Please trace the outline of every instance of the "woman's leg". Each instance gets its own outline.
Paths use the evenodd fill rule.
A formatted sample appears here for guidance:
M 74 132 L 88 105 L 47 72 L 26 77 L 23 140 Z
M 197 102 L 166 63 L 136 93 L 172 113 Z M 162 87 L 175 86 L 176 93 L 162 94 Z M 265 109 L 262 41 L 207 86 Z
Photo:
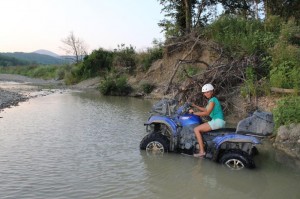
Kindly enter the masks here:
M 204 123 L 194 128 L 194 132 L 196 137 L 199 144 L 199 154 L 203 156 L 204 152 L 205 154 L 204 148 L 204 144 L 202 138 L 201 133 L 203 133 L 207 132 L 211 130 L 211 128 L 208 123 Z

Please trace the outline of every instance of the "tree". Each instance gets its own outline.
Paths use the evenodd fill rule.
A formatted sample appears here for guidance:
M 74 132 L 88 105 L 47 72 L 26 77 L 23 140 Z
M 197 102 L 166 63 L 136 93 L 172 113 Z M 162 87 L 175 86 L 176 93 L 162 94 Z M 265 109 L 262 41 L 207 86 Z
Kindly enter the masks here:
M 264 4 L 266 18 L 271 15 L 277 15 L 286 20 L 287 21 L 290 17 L 294 17 L 297 21 L 297 23 L 300 23 L 299 21 L 300 17 L 300 1 L 298 0 L 263 0 Z
M 65 52 L 67 55 L 71 55 L 75 57 L 75 63 L 77 64 L 81 61 L 83 60 L 84 56 L 88 55 L 87 54 L 87 48 L 85 42 L 79 38 L 76 37 L 73 32 L 69 32 L 71 33 L 66 38 L 62 39 L 62 41 L 64 45 L 65 46 L 61 48 L 65 51 Z
M 216 0 L 158 0 L 163 7 L 161 11 L 165 13 L 165 19 L 161 20 L 158 25 L 164 29 L 162 30 L 166 32 L 166 37 L 183 36 L 192 32 L 195 28 L 199 28 L 207 23 L 208 19 L 213 13 L 209 12 L 206 12 L 210 6 L 216 5 Z
M 228 0 L 216 0 L 223 6 L 225 13 L 226 14 L 230 14 L 239 15 L 245 18 L 248 18 L 254 16 L 255 14 L 253 10 L 251 10 L 251 6 L 256 2 L 252 0 L 234 0 L 236 1 Z

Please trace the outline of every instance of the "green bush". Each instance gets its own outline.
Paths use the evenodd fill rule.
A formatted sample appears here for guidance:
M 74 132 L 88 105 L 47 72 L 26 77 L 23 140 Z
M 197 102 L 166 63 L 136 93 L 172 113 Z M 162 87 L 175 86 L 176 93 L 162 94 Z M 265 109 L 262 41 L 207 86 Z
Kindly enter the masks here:
M 152 92 L 155 87 L 153 84 L 149 83 L 143 83 L 141 86 L 144 93 L 148 94 Z
M 36 67 L 32 72 L 32 77 L 37 78 L 50 79 L 54 79 L 56 76 L 56 70 L 59 68 L 52 66 L 42 66 L 40 67 Z
M 65 77 L 65 69 L 63 68 L 59 68 L 56 72 L 56 79 L 59 80 L 63 80 Z
M 57 75 L 57 71 L 61 69 L 63 67 L 61 66 L 47 66 L 41 65 L 43 66 L 27 66 L 9 67 L 1 67 L 1 73 L 16 74 L 22 75 L 34 78 L 51 79 L 56 79 Z
M 258 20 L 252 20 L 246 19 L 241 17 L 224 15 L 217 20 L 205 29 L 205 34 L 207 37 L 212 39 L 221 44 L 229 54 L 238 56 L 242 56 L 245 54 L 253 54 L 265 52 L 268 48 L 273 46 L 275 41 L 277 37 L 275 33 L 267 31 L 265 27 L 264 28 L 264 23 Z
M 279 36 L 279 35 L 282 25 L 284 21 L 280 16 L 279 16 L 272 15 L 268 16 L 264 22 L 264 30 L 267 32 L 271 32 L 278 36 Z
M 241 88 L 241 95 L 245 98 L 250 96 L 257 97 L 255 96 L 271 95 L 270 84 L 267 78 L 266 77 L 260 78 L 258 81 L 258 76 L 256 71 L 255 71 L 253 67 L 248 67 L 246 70 L 246 79 Z
M 248 67 L 246 70 L 246 80 L 243 85 L 241 89 L 241 95 L 244 97 L 251 95 L 249 96 L 257 96 L 257 86 L 256 88 L 257 77 L 255 73 L 253 68 L 252 67 Z
M 147 52 L 143 53 L 140 57 L 141 58 L 140 63 L 142 66 L 143 70 L 147 71 L 150 67 L 154 61 L 161 59 L 162 59 L 163 55 L 163 50 L 161 46 L 158 46 L 153 48 L 149 48 L 148 47 Z
M 118 77 L 116 78 L 113 76 L 109 76 L 104 80 L 103 80 L 99 88 L 101 93 L 104 95 L 113 95 L 124 96 L 129 94 L 132 90 L 132 89 L 129 84 L 128 86 L 127 79 L 125 76 Z
M 66 85 L 72 85 L 77 83 L 80 82 L 82 77 L 78 74 L 80 74 L 80 68 L 77 66 L 73 66 L 70 70 L 65 73 L 65 76 L 64 81 Z
M 294 123 L 300 123 L 300 97 L 298 96 L 292 96 L 294 97 L 290 97 L 282 99 L 277 103 L 277 107 L 272 111 L 274 116 L 275 126 L 277 128 L 281 126 L 282 125 L 288 125 Z
M 298 26 L 292 20 L 287 23 L 283 24 L 280 34 L 280 38 L 274 47 L 270 50 L 270 54 L 272 58 L 270 65 L 271 66 L 270 77 L 270 81 L 272 86 L 283 88 L 289 88 L 300 89 L 300 49 L 298 45 L 294 45 L 293 42 L 294 35 L 300 32 L 300 27 Z
M 106 72 L 107 71 L 111 70 L 114 57 L 114 53 L 100 48 L 101 49 L 95 50 L 89 55 L 85 57 L 82 63 L 77 67 L 79 67 L 77 75 L 81 77 L 82 80 L 85 79 L 92 77 L 99 76 L 103 76 Z
M 296 62 L 288 61 L 283 61 L 283 62 L 276 66 L 277 67 L 274 66 L 270 72 L 270 81 L 272 86 L 282 88 L 293 88 L 297 90 L 300 88 L 300 73 L 299 66 Z
M 189 76 L 190 77 L 195 75 L 201 72 L 202 72 L 203 69 L 197 67 L 193 65 L 188 65 L 184 67 L 182 67 L 182 68 L 179 72 L 178 76 L 180 81 L 187 80 L 185 79 Z
M 111 70 L 114 57 L 114 53 L 100 48 L 101 49 L 95 50 L 89 55 L 85 56 L 83 61 L 82 62 L 78 64 L 73 66 L 71 70 L 65 76 L 65 83 L 68 84 L 74 84 L 86 79 L 98 76 L 103 76 L 107 73 L 106 72 Z
M 125 44 L 120 44 L 122 45 L 118 45 L 118 49 L 114 49 L 114 56 L 113 63 L 114 67 L 120 68 L 121 69 L 125 69 L 131 72 L 135 69 L 136 63 L 136 53 L 134 47 L 131 46 L 131 45 L 128 47 L 125 46 Z
M 99 88 L 101 93 L 104 95 L 109 95 L 111 92 L 116 90 L 116 85 L 113 79 L 111 78 L 107 78 L 103 81 L 102 82 Z

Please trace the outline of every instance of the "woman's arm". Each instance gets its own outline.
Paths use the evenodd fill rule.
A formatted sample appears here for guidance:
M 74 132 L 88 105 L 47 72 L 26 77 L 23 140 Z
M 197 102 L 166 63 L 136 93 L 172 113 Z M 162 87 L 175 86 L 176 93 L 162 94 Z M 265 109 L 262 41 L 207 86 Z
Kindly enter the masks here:
M 201 111 L 206 111 L 206 108 L 195 105 L 197 104 L 192 103 L 192 106 L 196 108 Z
M 193 104 L 193 106 L 194 106 L 200 110 L 202 112 L 194 112 L 194 114 L 200 116 L 200 117 L 203 116 L 209 116 L 212 111 L 214 107 L 214 102 L 210 102 L 207 107 L 207 108 L 200 107 Z

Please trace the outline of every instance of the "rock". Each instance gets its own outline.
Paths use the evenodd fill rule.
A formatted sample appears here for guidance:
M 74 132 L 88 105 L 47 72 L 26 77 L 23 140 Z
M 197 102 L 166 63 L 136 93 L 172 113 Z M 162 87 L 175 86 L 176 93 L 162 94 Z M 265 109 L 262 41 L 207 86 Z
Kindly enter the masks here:
M 59 91 L 55 89 L 49 89 L 49 87 L 53 88 L 57 88 L 64 89 L 64 86 L 61 81 L 48 80 L 36 79 L 23 76 L 19 75 L 5 74 L 0 74 L 0 112 L 4 109 L 9 107 L 16 106 L 21 102 L 26 101 L 31 98 L 41 96 L 43 96 Z M 43 87 L 48 89 L 40 89 Z
M 274 143 L 273 146 L 281 150 L 294 157 L 296 157 L 300 159 L 300 124 L 292 124 L 285 126 L 281 126 L 278 130 L 276 138 Z
M 5 108 L 18 105 L 18 103 L 24 101 L 28 100 L 28 97 L 18 93 L 5 90 L 1 89 L 0 90 L 0 110 Z
M 277 142 L 284 141 L 289 139 L 289 133 L 288 133 L 289 131 L 287 127 L 288 126 L 280 126 L 278 130 L 276 139 L 275 141 Z
M 297 124 L 291 124 L 290 127 L 290 139 L 292 139 L 296 140 L 300 139 L 300 124 L 296 125 Z

